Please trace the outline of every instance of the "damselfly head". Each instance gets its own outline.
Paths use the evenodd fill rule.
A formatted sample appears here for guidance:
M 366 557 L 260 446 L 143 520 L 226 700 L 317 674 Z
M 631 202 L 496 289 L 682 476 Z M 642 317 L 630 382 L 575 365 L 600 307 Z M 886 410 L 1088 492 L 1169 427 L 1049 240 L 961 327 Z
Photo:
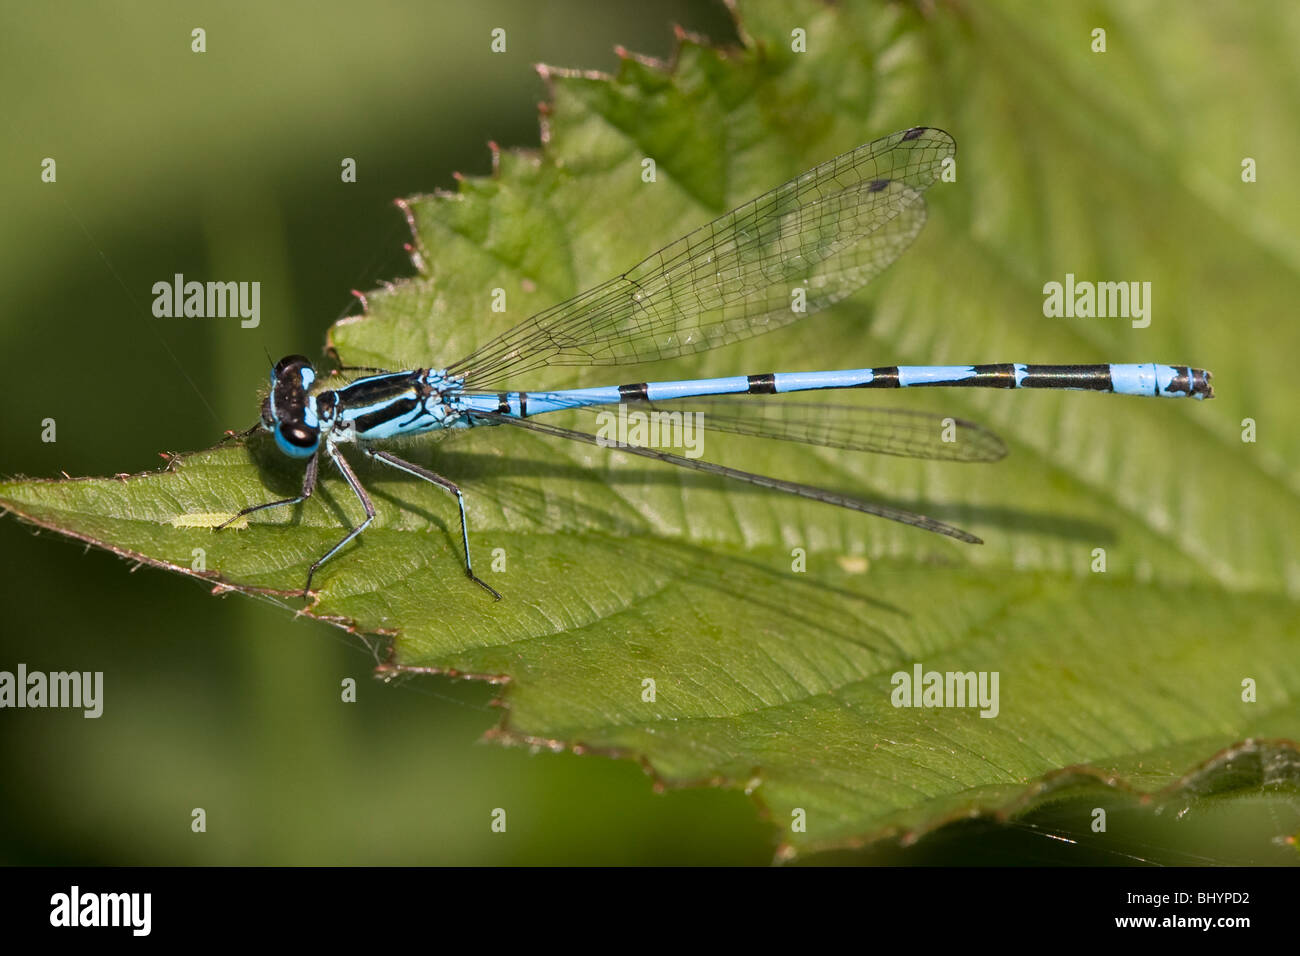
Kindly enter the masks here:
M 311 372 L 314 380 L 314 372 L 311 361 L 303 355 L 293 354 L 284 357 L 275 364 L 271 372 L 271 382 L 273 386 L 287 375 L 296 375 L 298 371 L 304 368 Z
M 263 408 L 263 420 L 271 430 L 278 448 L 289 457 L 306 458 L 316 453 L 321 437 L 314 402 L 308 394 L 316 376 L 310 361 L 300 354 L 283 357 L 271 372 L 271 391 Z

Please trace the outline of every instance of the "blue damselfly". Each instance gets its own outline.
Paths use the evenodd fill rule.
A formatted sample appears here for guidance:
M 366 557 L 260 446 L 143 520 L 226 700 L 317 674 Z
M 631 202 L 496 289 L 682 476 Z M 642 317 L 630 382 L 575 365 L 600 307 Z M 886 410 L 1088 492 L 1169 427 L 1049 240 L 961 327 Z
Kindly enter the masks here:
M 808 390 L 950 386 L 963 387 L 1078 389 L 1142 396 L 1212 398 L 1209 372 L 1188 366 L 1159 364 L 895 366 L 832 371 L 770 372 L 700 380 L 649 382 L 553 391 L 499 391 L 497 387 L 526 373 L 566 366 L 630 365 L 687 355 L 770 331 L 843 299 L 890 265 L 917 235 L 925 220 L 924 193 L 956 150 L 952 138 L 941 129 L 915 128 L 895 133 L 837 157 L 752 200 L 670 244 L 615 278 L 535 315 L 446 368 L 375 372 L 338 388 L 323 388 L 309 359 L 296 354 L 274 366 L 260 422 L 284 455 L 307 462 L 299 495 L 246 508 L 219 527 L 262 509 L 299 503 L 313 495 L 322 454 L 336 466 L 365 509 L 365 518 L 309 568 L 304 595 L 319 567 L 365 529 L 375 517 L 375 508 L 339 447 L 348 442 L 382 464 L 443 487 L 458 501 L 466 575 L 499 599 L 499 594 L 473 573 L 463 494 L 453 481 L 377 447 L 387 440 L 443 429 L 507 425 L 590 444 L 605 444 L 593 434 L 534 420 L 550 412 L 623 404 L 704 410 L 707 429 L 917 458 L 992 462 L 1006 453 L 1000 440 L 976 424 L 917 412 L 794 403 L 770 396 Z M 882 517 L 972 543 L 981 539 L 951 525 L 904 510 L 638 445 L 619 443 L 622 451 Z M 944 427 L 957 432 L 940 441 Z

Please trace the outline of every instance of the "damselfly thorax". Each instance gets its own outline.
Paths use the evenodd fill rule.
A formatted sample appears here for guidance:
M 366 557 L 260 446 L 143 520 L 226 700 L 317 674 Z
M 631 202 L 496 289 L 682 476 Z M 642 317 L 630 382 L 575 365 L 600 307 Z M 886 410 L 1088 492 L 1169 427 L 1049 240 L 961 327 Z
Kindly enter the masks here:
M 262 425 L 274 433 L 278 447 L 290 457 L 305 458 L 316 454 L 322 442 L 343 443 L 379 441 L 451 427 L 469 427 L 472 423 L 458 398 L 460 381 L 439 370 L 420 369 L 367 376 L 340 388 L 311 391 L 317 375 L 308 358 L 296 354 L 280 360 L 271 372 L 271 389 L 263 406 Z

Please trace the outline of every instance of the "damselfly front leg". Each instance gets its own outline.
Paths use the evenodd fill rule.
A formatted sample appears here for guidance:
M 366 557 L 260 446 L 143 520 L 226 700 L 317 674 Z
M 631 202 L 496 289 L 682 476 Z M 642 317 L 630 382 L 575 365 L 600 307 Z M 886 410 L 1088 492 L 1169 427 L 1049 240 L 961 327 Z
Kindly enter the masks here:
M 375 513 L 372 503 L 352 471 L 336 448 L 329 446 L 325 451 L 339 468 L 349 485 L 362 503 L 367 516 L 363 522 L 354 528 L 339 542 L 310 567 L 303 591 L 304 596 L 309 596 L 313 575 L 321 565 L 363 530 L 373 520 Z M 319 454 L 315 454 L 307 460 L 302 489 L 299 495 L 252 506 L 243 509 L 213 530 L 220 531 L 241 518 L 253 513 L 275 507 L 299 504 L 312 496 L 317 482 Z
M 216 526 L 214 530 L 219 531 L 241 518 L 258 511 L 280 506 L 299 504 L 308 498 L 313 494 L 317 478 L 317 455 L 308 460 L 301 491 L 297 496 L 273 501 L 244 508 L 226 521 Z

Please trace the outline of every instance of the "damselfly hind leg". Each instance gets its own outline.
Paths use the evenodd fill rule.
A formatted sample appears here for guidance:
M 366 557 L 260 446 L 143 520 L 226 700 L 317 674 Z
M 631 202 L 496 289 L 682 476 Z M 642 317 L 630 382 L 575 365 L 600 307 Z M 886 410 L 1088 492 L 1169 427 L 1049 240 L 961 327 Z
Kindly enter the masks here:
M 406 473 L 430 482 L 452 493 L 456 498 L 459 510 L 465 559 L 465 568 L 468 577 L 487 591 L 497 600 L 501 600 L 501 595 L 473 572 L 468 538 L 466 512 L 462 492 L 456 484 L 441 476 L 389 453 L 363 446 L 363 452 L 368 456 Z

